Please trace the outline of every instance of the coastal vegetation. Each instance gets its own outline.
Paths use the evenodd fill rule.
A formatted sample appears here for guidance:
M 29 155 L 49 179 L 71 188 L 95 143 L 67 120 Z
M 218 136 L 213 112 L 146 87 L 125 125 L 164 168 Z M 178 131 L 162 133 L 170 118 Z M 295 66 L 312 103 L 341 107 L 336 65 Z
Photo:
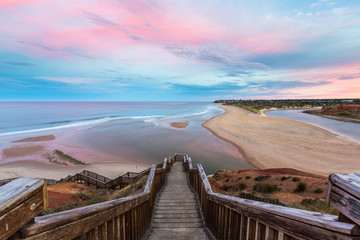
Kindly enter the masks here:
M 330 117 L 348 118 L 356 120 L 360 120 L 360 105 L 359 101 L 351 104 L 341 104 L 335 105 L 325 106 L 318 110 L 306 111 L 303 112 L 307 113 L 321 116 Z
M 246 194 L 261 198 L 274 199 L 278 199 L 283 204 L 291 207 L 331 214 L 337 214 L 337 211 L 326 203 L 325 199 L 326 195 L 327 182 L 327 178 L 309 173 L 299 171 L 292 169 L 271 169 L 251 170 L 235 170 L 237 171 L 222 170 L 217 172 L 211 177 L 209 179 L 213 191 L 233 196 L 240 197 Z
M 71 156 L 66 154 L 59 150 L 55 149 L 52 153 L 45 153 L 44 156 L 48 159 L 50 163 L 53 163 L 61 165 L 66 165 L 70 164 L 79 165 L 85 165 L 85 163 Z
M 343 116 L 350 117 L 359 118 L 360 113 L 357 107 L 360 106 L 360 99 L 295 99 L 273 100 L 233 100 L 217 100 L 213 103 L 220 103 L 226 105 L 232 105 L 240 107 L 255 113 L 259 113 L 263 110 L 272 109 L 296 109 L 311 108 L 320 107 L 322 108 L 319 114 L 324 114 L 330 115 L 337 114 L 337 116 Z M 343 111 L 339 111 L 338 109 L 344 109 Z M 358 106 L 354 109 L 354 106 Z

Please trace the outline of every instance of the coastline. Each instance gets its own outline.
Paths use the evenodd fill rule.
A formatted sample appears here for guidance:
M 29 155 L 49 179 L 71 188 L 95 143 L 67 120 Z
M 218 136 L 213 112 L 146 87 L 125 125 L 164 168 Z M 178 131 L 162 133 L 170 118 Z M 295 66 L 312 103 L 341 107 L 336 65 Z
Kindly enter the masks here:
M 360 163 L 357 158 L 360 154 L 360 145 L 354 142 L 342 139 L 336 135 L 322 128 L 309 124 L 294 120 L 279 118 L 271 118 L 253 114 L 246 110 L 232 106 L 220 106 L 227 112 L 207 121 L 202 125 L 207 129 L 211 131 L 214 135 L 231 143 L 237 147 L 247 162 L 255 167 L 260 169 L 271 168 L 294 168 L 299 170 L 327 176 L 332 173 L 345 173 L 360 172 Z

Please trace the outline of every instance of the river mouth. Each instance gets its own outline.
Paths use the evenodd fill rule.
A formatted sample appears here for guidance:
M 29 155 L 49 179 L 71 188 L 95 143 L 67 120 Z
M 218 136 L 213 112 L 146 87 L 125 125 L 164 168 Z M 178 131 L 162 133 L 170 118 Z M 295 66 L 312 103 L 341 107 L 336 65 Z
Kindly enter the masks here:
M 309 114 L 303 113 L 303 110 L 273 110 L 271 111 L 267 111 L 266 113 L 268 116 L 286 118 L 300 121 L 315 125 L 330 131 L 336 134 L 345 139 L 356 142 L 360 144 L 360 126 L 358 123 L 346 122 L 327 118 Z

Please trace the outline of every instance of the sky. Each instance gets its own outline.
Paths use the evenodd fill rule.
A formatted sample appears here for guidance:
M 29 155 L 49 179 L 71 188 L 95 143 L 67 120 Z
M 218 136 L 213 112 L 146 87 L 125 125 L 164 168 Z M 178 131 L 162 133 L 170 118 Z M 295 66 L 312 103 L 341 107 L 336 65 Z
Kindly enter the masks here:
M 218 99 L 277 99 L 300 98 L 360 98 L 360 0 L 254 0 L 250 1 L 240 0 L 87 0 L 0 0 L 0 100 L 5 101 L 210 101 Z

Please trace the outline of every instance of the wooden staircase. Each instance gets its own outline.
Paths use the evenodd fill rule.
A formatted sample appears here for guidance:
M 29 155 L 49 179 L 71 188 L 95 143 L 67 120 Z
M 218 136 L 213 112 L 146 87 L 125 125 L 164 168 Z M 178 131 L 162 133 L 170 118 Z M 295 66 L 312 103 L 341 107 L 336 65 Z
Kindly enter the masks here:
M 180 239 L 208 239 L 203 224 L 199 208 L 198 201 L 194 193 L 188 185 L 186 174 L 183 170 L 182 163 L 178 162 L 173 165 L 167 178 L 167 182 L 163 190 L 159 195 L 156 200 L 152 222 L 152 231 L 147 239 L 173 239 L 171 240 Z

